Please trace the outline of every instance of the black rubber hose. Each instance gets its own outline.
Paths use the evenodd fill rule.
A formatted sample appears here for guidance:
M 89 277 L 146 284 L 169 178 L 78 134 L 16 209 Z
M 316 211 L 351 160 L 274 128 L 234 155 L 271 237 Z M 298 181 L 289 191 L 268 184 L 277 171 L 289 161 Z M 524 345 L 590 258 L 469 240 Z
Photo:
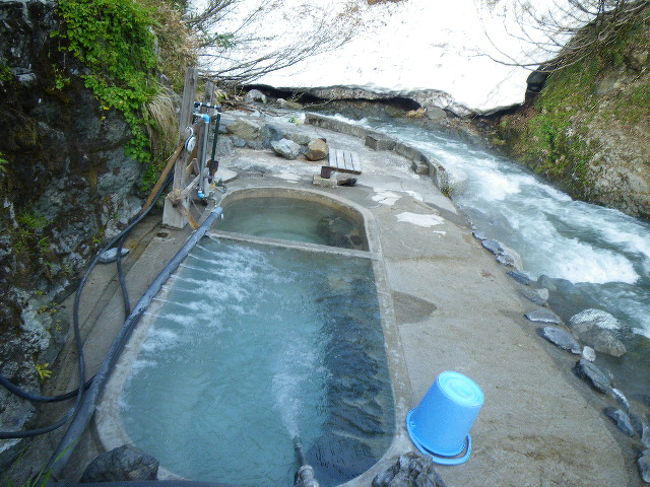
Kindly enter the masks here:
M 126 285 L 122 263 L 122 252 L 123 244 L 128 234 L 125 234 L 118 242 L 116 247 L 117 251 L 117 256 L 116 263 L 118 274 L 118 279 L 122 295 L 125 319 L 129 315 L 131 310 L 129 297 L 128 292 Z
M 67 430 L 50 459 L 45 469 L 51 472 L 54 478 L 58 477 L 66 464 L 95 411 L 96 405 L 110 376 L 111 372 L 130 336 L 131 332 L 150 303 L 171 275 L 185 258 L 189 252 L 204 235 L 210 227 L 222 214 L 222 208 L 215 208 L 197 230 L 193 232 L 183 246 L 167 264 L 142 296 L 125 321 L 100 367 L 91 386 L 88 391 L 80 408 L 76 409 L 75 414 Z
M 0 374 L 0 383 L 13 393 L 25 399 L 36 402 L 56 402 L 76 397 L 75 405 L 64 414 L 62 418 L 50 425 L 32 430 L 16 431 L 0 431 L 0 439 L 6 439 L 27 438 L 41 435 L 52 431 L 64 425 L 70 418 L 74 418 L 79 409 L 85 391 L 91 384 L 94 377 L 87 381 L 85 379 L 85 361 L 79 323 L 79 309 L 80 297 L 87 280 L 90 274 L 99 261 L 100 255 L 118 243 L 120 248 L 118 250 L 118 275 L 123 296 L 125 300 L 125 316 L 129 316 L 130 305 L 121 267 L 121 243 L 135 226 L 149 213 L 172 179 L 171 173 L 167 180 L 157 193 L 150 206 L 144 209 L 128 224 L 126 228 L 111 240 L 97 253 L 84 273 L 76 292 L 73 309 L 73 326 L 75 345 L 78 355 L 78 364 L 80 383 L 85 387 L 80 387 L 73 391 L 52 397 L 36 395 L 28 392 L 16 386 Z
M 44 396 L 31 393 L 20 388 L 4 377 L 5 376 L 0 375 L 0 384 L 14 394 L 24 399 L 34 402 L 47 403 L 58 402 L 70 399 L 76 396 L 78 389 L 69 392 L 54 396 Z M 84 388 L 88 389 L 92 381 L 92 377 L 84 383 Z

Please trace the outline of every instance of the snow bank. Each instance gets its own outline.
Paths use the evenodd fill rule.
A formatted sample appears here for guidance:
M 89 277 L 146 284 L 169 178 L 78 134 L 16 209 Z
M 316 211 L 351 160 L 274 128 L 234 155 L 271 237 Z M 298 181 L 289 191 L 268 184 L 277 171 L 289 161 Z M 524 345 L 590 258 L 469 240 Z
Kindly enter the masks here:
M 455 103 L 440 107 L 454 109 L 454 105 L 464 106 L 477 113 L 487 113 L 523 102 L 529 70 L 493 61 L 493 57 L 509 63 L 511 57 L 520 62 L 537 63 L 550 56 L 549 52 L 541 52 L 536 46 L 516 40 L 522 34 L 516 19 L 522 14 L 515 9 L 516 0 L 458 0 L 442 3 L 429 0 L 412 0 L 368 6 L 366 0 L 357 0 L 357 14 L 363 20 L 351 41 L 334 51 L 315 56 L 290 67 L 263 76 L 257 83 L 286 88 L 308 88 L 338 86 L 355 87 L 378 93 L 389 92 L 394 95 L 408 94 L 418 90 L 439 90 L 450 94 Z M 270 21 L 253 27 L 257 33 L 270 37 L 277 36 L 275 43 L 301 34 L 301 21 L 297 18 L 293 21 Z M 285 19 L 290 19 L 295 8 L 294 1 L 279 2 Z M 327 5 L 334 10 L 351 0 L 331 0 Z M 544 1 L 539 0 L 534 8 L 543 8 Z M 540 35 L 530 30 L 527 34 Z

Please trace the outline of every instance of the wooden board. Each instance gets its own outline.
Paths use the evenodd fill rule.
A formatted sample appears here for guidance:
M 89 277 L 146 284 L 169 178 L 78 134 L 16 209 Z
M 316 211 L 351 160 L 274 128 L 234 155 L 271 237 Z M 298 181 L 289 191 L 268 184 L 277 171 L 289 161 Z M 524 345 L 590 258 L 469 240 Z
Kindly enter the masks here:
M 333 171 L 345 172 L 355 174 L 361 174 L 361 165 L 359 155 L 355 152 L 347 150 L 330 148 L 328 164 L 326 167 L 330 167 Z

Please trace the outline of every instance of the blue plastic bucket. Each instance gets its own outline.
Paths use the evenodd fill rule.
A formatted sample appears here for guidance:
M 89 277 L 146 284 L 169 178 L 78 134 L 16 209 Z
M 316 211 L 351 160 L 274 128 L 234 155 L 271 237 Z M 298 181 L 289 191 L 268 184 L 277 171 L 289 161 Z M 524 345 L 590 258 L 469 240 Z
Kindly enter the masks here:
M 471 437 L 469 433 L 477 417 L 484 402 L 484 394 L 478 385 L 472 380 L 461 373 L 446 370 L 439 375 L 417 407 L 408 413 L 406 420 L 407 430 L 413 442 L 422 453 L 432 456 L 434 462 L 447 465 L 457 465 L 463 463 L 469 459 L 471 452 Z

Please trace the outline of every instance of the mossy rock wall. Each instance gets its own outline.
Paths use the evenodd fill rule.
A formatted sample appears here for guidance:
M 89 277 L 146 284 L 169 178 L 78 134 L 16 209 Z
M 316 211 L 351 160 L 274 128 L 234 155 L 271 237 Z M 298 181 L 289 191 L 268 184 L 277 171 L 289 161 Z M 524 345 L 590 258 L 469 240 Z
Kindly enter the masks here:
M 59 48 L 60 39 L 50 35 L 61 28 L 56 12 L 56 2 L 28 1 L 0 1 L 0 103 L 0 296 L 0 373 L 30 390 L 38 392 L 39 378 L 46 372 L 45 365 L 53 363 L 67 328 L 65 320 L 58 315 L 55 303 L 74 289 L 75 281 L 100 243 L 139 210 L 141 201 L 137 193 L 146 166 L 125 154 L 125 147 L 131 139 L 130 128 L 119 111 L 105 109 L 81 79 L 87 69 Z M 35 408 L 0 388 L 0 429 L 18 430 L 34 426 Z M 0 440 L 0 472 L 4 470 L 21 448 L 18 440 Z
M 498 134 L 511 154 L 532 169 L 555 183 L 575 198 L 619 209 L 633 216 L 650 220 L 650 6 L 642 11 L 623 29 L 613 43 L 593 49 L 580 59 L 551 74 L 541 92 L 533 97 L 517 112 L 503 116 L 498 123 Z

